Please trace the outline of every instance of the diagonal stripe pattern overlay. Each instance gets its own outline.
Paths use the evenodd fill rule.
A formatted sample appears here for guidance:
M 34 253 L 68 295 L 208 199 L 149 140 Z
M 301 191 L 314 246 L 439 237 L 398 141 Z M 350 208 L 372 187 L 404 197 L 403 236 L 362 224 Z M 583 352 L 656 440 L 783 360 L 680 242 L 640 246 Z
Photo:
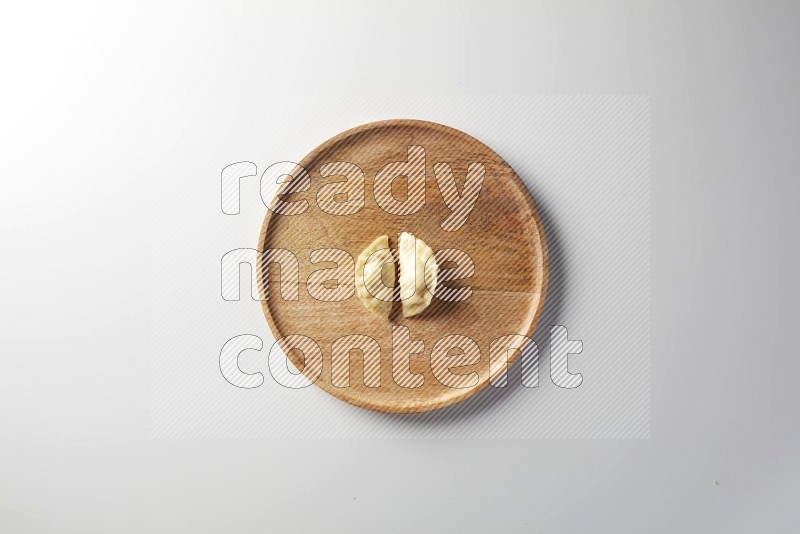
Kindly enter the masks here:
M 297 110 L 300 123 L 270 125 L 260 153 L 200 154 L 192 163 L 198 186 L 190 191 L 165 183 L 154 184 L 151 263 L 151 425 L 153 438 L 504 438 L 641 439 L 650 437 L 650 98 L 638 95 L 322 96 L 298 95 L 261 99 L 255 104 Z M 492 387 L 459 404 L 440 411 L 410 415 L 375 413 L 345 404 L 313 386 L 295 390 L 277 384 L 269 372 L 268 355 L 275 342 L 250 289 L 252 247 L 266 207 L 255 208 L 261 192 L 259 179 L 272 163 L 297 160 L 319 141 L 354 125 L 390 117 L 423 118 L 456 127 L 489 145 L 514 168 L 531 192 L 545 225 L 550 255 L 550 278 L 546 306 L 531 345 L 505 374 L 502 361 L 514 344 L 497 346 Z M 324 207 L 336 215 L 361 209 L 361 168 L 333 161 L 323 171 L 338 187 L 323 198 Z M 349 339 L 336 348 L 335 382 L 345 387 L 349 352 L 363 350 L 370 366 L 362 380 L 369 386 L 391 379 L 391 364 L 381 366 L 377 349 L 367 337 Z M 220 348 L 229 340 L 244 333 L 259 337 L 243 340 L 237 366 L 241 373 L 264 376 L 259 387 L 233 387 L 222 374 L 239 372 L 229 359 L 220 370 Z M 569 340 L 581 340 L 582 351 L 559 362 L 554 372 L 566 384 L 577 384 L 566 373 L 583 376 L 577 388 L 558 387 L 551 379 L 551 326 L 562 325 L 557 342 L 569 347 Z M 413 209 L 395 204 L 385 181 L 395 172 L 410 172 L 413 179 L 427 156 L 421 148 L 411 148 L 402 169 L 389 168 L 375 189 L 388 210 Z M 295 257 L 274 257 L 273 284 L 296 277 Z M 222 291 L 230 300 L 220 296 L 220 260 L 227 252 L 242 249 L 225 260 L 241 266 L 240 282 L 233 276 L 222 279 Z M 287 133 L 305 129 L 305 145 L 289 143 Z M 470 169 L 470 187 L 479 188 L 483 169 Z M 477 356 L 469 341 L 460 339 L 464 359 Z M 306 109 L 336 109 L 336 114 L 314 114 L 302 119 Z M 220 201 L 220 172 L 241 188 L 223 187 Z M 323 249 L 315 261 L 344 260 Z M 350 295 L 350 285 L 331 292 L 332 299 Z M 306 187 L 306 176 L 300 175 L 290 187 Z M 480 347 L 482 358 L 489 358 L 489 347 Z M 272 176 L 263 187 L 278 188 Z M 471 377 L 465 376 L 454 385 L 467 385 Z M 457 190 L 448 191 L 450 201 L 455 204 Z M 446 179 L 449 169 L 439 167 L 439 175 Z M 256 376 L 241 383 L 259 385 Z M 390 347 L 380 347 L 382 354 L 390 354 Z M 418 379 L 407 375 L 408 386 Z

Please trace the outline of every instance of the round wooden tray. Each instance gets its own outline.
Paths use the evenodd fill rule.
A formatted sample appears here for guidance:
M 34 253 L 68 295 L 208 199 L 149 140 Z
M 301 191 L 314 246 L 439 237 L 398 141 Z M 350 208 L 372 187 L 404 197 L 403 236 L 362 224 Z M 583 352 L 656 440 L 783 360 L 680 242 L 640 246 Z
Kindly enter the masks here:
M 362 125 L 342 133 L 323 143 L 299 162 L 312 179 L 308 190 L 278 197 L 288 201 L 307 200 L 308 208 L 300 215 L 280 215 L 268 210 L 259 239 L 259 250 L 284 249 L 293 252 L 299 262 L 299 300 L 284 300 L 279 291 L 280 270 L 262 260 L 261 271 L 269 273 L 269 284 L 259 283 L 264 314 L 276 339 L 299 334 L 313 339 L 322 350 L 323 370 L 315 384 L 332 395 L 356 406 L 386 412 L 409 413 L 438 409 L 460 402 L 490 385 L 489 352 L 490 342 L 508 334 L 532 335 L 544 303 L 549 268 L 544 228 L 529 192 L 512 168 L 487 146 L 463 132 L 439 124 L 415 120 L 389 120 Z M 448 302 L 435 297 L 430 307 L 417 317 L 403 318 L 397 302 L 388 321 L 368 313 L 356 295 L 340 302 L 326 302 L 312 298 L 305 285 L 311 272 L 336 266 L 331 263 L 311 263 L 311 250 L 334 248 L 347 251 L 354 259 L 379 235 L 389 235 L 391 247 L 395 249 L 399 232 L 410 231 L 435 250 L 456 248 L 468 253 L 475 265 L 473 277 L 445 284 L 450 287 L 472 287 L 471 298 L 461 302 Z M 378 171 L 391 162 L 406 162 L 410 145 L 425 147 L 425 205 L 413 215 L 393 215 L 379 208 L 373 194 L 373 181 Z M 320 209 L 316 195 L 321 186 L 344 178 L 322 178 L 319 168 L 326 163 L 339 161 L 356 164 L 365 173 L 365 206 L 357 213 L 344 216 L 328 214 Z M 445 231 L 441 224 L 451 212 L 442 198 L 433 168 L 437 162 L 449 163 L 460 192 L 470 163 L 479 162 L 485 166 L 485 180 L 479 197 L 465 224 L 456 231 Z M 466 335 L 478 344 L 481 362 L 452 370 L 454 374 L 479 373 L 477 386 L 453 389 L 439 382 L 432 371 L 431 350 L 439 339 L 452 334 Z M 366 387 L 364 377 L 364 356 L 360 350 L 350 351 L 349 387 L 337 387 L 332 381 L 332 344 L 336 339 L 353 334 L 369 335 L 381 345 L 380 387 Z M 392 377 L 392 326 L 407 326 L 413 340 L 424 341 L 424 353 L 411 356 L 410 372 L 423 374 L 424 384 L 415 388 L 402 387 Z M 301 351 L 290 350 L 287 357 L 308 376 Z M 395 197 L 402 201 L 403 191 L 392 190 Z M 509 357 L 509 365 L 519 356 L 519 350 Z

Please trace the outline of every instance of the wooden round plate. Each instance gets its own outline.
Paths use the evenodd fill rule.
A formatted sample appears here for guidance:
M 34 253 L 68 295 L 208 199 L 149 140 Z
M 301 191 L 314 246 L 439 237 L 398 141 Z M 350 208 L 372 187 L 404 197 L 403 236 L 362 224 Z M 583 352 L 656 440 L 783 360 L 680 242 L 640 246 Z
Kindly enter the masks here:
M 353 405 L 383 412 L 411 413 L 439 409 L 459 402 L 486 388 L 496 377 L 490 376 L 489 351 L 492 340 L 513 334 L 531 337 L 543 307 L 547 283 L 548 261 L 544 228 L 528 190 L 512 168 L 490 148 L 463 132 L 439 124 L 415 120 L 389 120 L 362 125 L 342 133 L 323 143 L 299 162 L 310 178 L 311 186 L 300 192 L 277 195 L 279 199 L 308 205 L 302 214 L 290 215 L 267 212 L 259 239 L 259 250 L 280 249 L 291 251 L 298 259 L 300 288 L 297 301 L 283 298 L 277 281 L 286 274 L 262 256 L 260 270 L 269 276 L 260 278 L 263 311 L 276 340 L 292 335 L 308 336 L 322 351 L 322 372 L 317 365 L 311 371 L 301 350 L 289 350 L 287 356 L 294 365 L 326 392 Z M 308 291 L 309 276 L 316 271 L 337 267 L 337 263 L 313 262 L 310 252 L 321 249 L 342 249 L 355 258 L 379 235 L 389 235 L 391 248 L 396 248 L 399 232 L 411 232 L 435 250 L 459 249 L 469 255 L 474 264 L 474 274 L 468 278 L 443 284 L 452 288 L 471 286 L 471 297 L 461 302 L 449 302 L 435 296 L 429 308 L 417 316 L 404 319 L 396 302 L 388 321 L 369 313 L 355 294 L 344 300 L 329 302 L 313 298 Z M 411 215 L 394 215 L 380 208 L 373 194 L 374 176 L 389 163 L 409 160 L 409 146 L 422 146 L 425 154 L 425 205 Z M 480 195 L 463 226 L 451 232 L 441 226 L 451 212 L 444 200 L 433 168 L 436 163 L 448 163 L 461 193 L 470 163 L 482 163 L 486 174 Z M 347 179 L 342 176 L 321 176 L 320 167 L 330 162 L 347 162 L 357 165 L 364 174 L 364 206 L 356 214 L 334 215 L 320 209 L 318 193 L 323 185 Z M 480 350 L 480 362 L 451 369 L 454 374 L 477 373 L 477 385 L 464 388 L 449 387 L 439 381 L 432 370 L 447 363 L 432 361 L 432 349 L 438 340 L 454 334 L 470 337 Z M 380 345 L 380 386 L 367 387 L 364 377 L 364 354 L 358 350 L 350 351 L 349 386 L 337 387 L 332 380 L 332 344 L 336 339 L 355 334 L 370 336 Z M 392 328 L 406 326 L 413 340 L 424 342 L 424 352 L 412 355 L 406 369 L 425 378 L 421 386 L 412 388 L 398 384 L 393 375 Z M 391 191 L 399 202 L 408 194 L 406 179 L 398 178 Z M 353 274 L 338 281 L 347 295 L 353 284 Z M 455 348 L 440 357 L 451 358 L 464 353 Z M 509 366 L 521 352 L 517 351 L 509 356 Z

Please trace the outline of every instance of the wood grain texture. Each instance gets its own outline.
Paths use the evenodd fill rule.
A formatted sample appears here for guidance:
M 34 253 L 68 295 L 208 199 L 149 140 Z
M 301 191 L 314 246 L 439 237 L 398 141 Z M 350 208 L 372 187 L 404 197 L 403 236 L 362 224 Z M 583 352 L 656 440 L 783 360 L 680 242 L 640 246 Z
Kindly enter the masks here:
M 257 246 L 261 250 L 281 248 L 294 252 L 300 263 L 300 299 L 294 302 L 281 299 L 278 286 L 279 270 L 269 265 L 269 285 L 259 279 L 263 311 L 276 339 L 298 333 L 314 339 L 323 352 L 323 373 L 315 384 L 339 399 L 364 408 L 387 412 L 407 413 L 434 410 L 457 403 L 489 386 L 489 348 L 491 341 L 507 334 L 532 335 L 543 307 L 547 288 L 548 260 L 544 228 L 528 190 L 512 168 L 487 146 L 458 130 L 430 122 L 411 120 L 390 120 L 363 125 L 347 131 L 323 143 L 300 162 L 312 179 L 310 190 L 285 196 L 287 201 L 308 200 L 309 206 L 304 214 L 289 216 L 267 212 Z M 309 252 L 326 247 L 346 250 L 355 259 L 378 235 L 389 234 L 391 247 L 396 247 L 399 232 L 410 231 L 425 241 L 433 250 L 460 248 L 472 258 L 476 271 L 471 278 L 446 284 L 451 287 L 472 286 L 472 297 L 462 302 L 447 302 L 435 297 L 430 307 L 418 316 L 403 319 L 399 303 L 395 303 L 388 322 L 368 312 L 355 295 L 342 302 L 324 302 L 311 298 L 304 283 L 312 272 L 335 264 L 311 264 Z M 400 217 L 383 211 L 372 196 L 373 181 L 378 171 L 390 162 L 406 161 L 410 144 L 425 147 L 426 190 L 424 207 L 415 214 Z M 364 209 L 347 217 L 331 215 L 320 210 L 315 197 L 320 187 L 335 180 L 322 177 L 318 170 L 324 163 L 344 161 L 358 165 L 366 175 Z M 438 189 L 432 166 L 443 161 L 450 164 L 460 190 L 470 162 L 484 163 L 486 172 L 482 192 L 466 223 L 458 231 L 446 231 L 440 226 L 450 212 Z M 446 387 L 437 380 L 432 371 L 431 351 L 437 341 L 450 334 L 466 335 L 476 341 L 481 351 L 481 362 L 453 370 L 458 374 L 478 372 L 478 385 L 462 389 Z M 367 388 L 363 379 L 363 356 L 358 350 L 350 353 L 350 386 L 338 388 L 331 383 L 331 345 L 337 338 L 358 333 L 377 340 L 381 348 L 381 387 Z M 413 340 L 424 341 L 424 352 L 411 358 L 411 371 L 424 375 L 424 384 L 417 388 L 401 387 L 392 378 L 392 325 L 408 326 Z M 287 354 L 296 367 L 304 371 L 304 362 L 297 350 Z M 509 360 L 509 366 L 518 355 L 518 351 Z

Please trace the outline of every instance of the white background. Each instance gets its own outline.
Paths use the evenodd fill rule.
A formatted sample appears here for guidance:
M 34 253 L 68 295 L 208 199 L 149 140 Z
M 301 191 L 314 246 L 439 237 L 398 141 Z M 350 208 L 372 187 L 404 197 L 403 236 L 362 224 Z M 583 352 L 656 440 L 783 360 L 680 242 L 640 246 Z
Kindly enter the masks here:
M 14 5 L 1 16 L 0 150 L 3 166 L 0 398 L 0 524 L 8 532 L 278 531 L 386 532 L 499 530 L 563 532 L 796 531 L 800 440 L 796 375 L 799 369 L 792 337 L 798 321 L 797 178 L 800 165 L 798 30 L 800 8 L 794 3 L 542 3 L 526 6 L 506 2 L 374 5 L 351 2 L 335 6 L 295 4 L 291 11 L 279 6 L 178 4 Z M 651 439 L 644 440 L 404 441 L 151 440 L 150 335 L 153 317 L 150 272 L 153 233 L 177 230 L 155 224 L 151 194 L 161 180 L 203 183 L 208 176 L 186 176 L 190 166 L 218 173 L 217 161 L 264 157 L 263 139 L 282 128 L 290 142 L 317 143 L 292 127 L 291 110 L 279 117 L 260 115 L 258 104 L 276 94 L 356 94 L 648 94 L 651 106 Z M 342 129 L 370 119 L 355 112 L 318 109 L 320 117 L 336 113 Z M 470 131 L 502 152 L 490 132 Z M 237 155 L 219 153 L 217 147 L 238 144 Z

